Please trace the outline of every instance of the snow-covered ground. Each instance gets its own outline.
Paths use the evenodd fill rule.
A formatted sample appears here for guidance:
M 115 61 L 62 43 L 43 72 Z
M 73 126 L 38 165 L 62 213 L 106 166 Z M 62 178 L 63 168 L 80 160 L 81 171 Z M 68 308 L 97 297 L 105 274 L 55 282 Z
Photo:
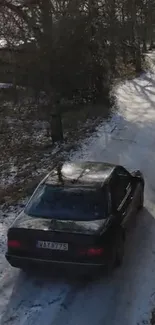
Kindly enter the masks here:
M 155 75 L 153 71 L 131 81 L 124 82 L 116 88 L 117 100 L 119 110 L 108 125 L 104 123 L 97 128 L 96 135 L 82 144 L 82 149 L 70 156 L 70 160 L 103 160 L 122 164 L 131 169 L 140 168 L 144 174 L 146 183 L 145 196 L 145 208 L 139 215 L 128 236 L 126 244 L 126 251 L 123 267 L 112 274 L 88 283 L 81 282 L 65 276 L 60 278 L 25 275 L 21 272 L 10 267 L 4 258 L 5 246 L 5 237 L 8 225 L 14 218 L 19 208 L 13 208 L 4 216 L 1 210 L 0 235 L 0 324 L 15 325 L 87 325 L 132 325 L 149 324 L 151 311 L 155 305 L 155 193 Z M 155 54 L 150 54 L 155 59 Z

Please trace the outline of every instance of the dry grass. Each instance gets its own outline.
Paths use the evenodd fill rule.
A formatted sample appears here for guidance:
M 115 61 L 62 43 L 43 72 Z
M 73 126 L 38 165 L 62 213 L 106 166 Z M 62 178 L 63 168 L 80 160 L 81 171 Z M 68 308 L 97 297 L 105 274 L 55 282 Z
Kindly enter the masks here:
M 51 139 L 46 136 L 46 129 L 41 127 L 42 122 L 38 120 L 37 128 L 35 127 L 37 114 L 31 114 L 33 107 L 25 105 L 15 106 L 11 101 L 9 102 L 1 101 L 0 120 L 1 120 L 0 135 L 0 150 L 4 153 L 0 157 L 0 203 L 10 204 L 31 192 L 44 175 L 49 171 L 55 162 L 66 158 L 69 151 L 76 149 L 77 146 L 80 145 L 83 139 L 90 136 L 100 121 L 108 115 L 108 109 L 103 106 L 102 104 L 94 106 L 93 105 L 76 107 L 77 108 L 67 111 L 63 114 L 63 125 L 65 137 L 65 141 L 57 151 L 53 145 Z
M 46 135 L 46 128 L 41 126 L 42 121 L 46 119 L 46 108 L 44 104 L 44 100 L 36 103 L 31 96 L 26 96 L 21 89 L 18 98 L 18 104 L 14 104 L 5 89 L 5 95 L 0 91 L 0 150 L 2 154 L 0 156 L 0 203 L 10 203 L 22 197 L 34 188 L 47 171 L 51 169 L 51 165 L 57 160 L 62 160 L 66 159 L 68 152 L 75 149 L 81 144 L 83 139 L 89 137 L 95 130 L 97 126 L 103 118 L 107 118 L 110 112 L 109 106 L 102 104 L 74 106 L 70 107 L 71 109 L 65 109 L 62 118 L 64 133 L 64 143 L 58 151 L 56 152 L 51 140 Z M 136 75 L 132 65 L 125 66 L 122 64 L 118 64 L 119 67 L 118 72 L 119 79 L 133 78 Z M 34 126 L 38 121 L 38 127 Z

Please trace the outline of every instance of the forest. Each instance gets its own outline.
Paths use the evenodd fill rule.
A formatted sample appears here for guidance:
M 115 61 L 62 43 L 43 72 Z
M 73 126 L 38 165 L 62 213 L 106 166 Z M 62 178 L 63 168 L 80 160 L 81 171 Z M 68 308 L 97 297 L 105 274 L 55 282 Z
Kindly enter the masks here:
M 95 100 L 101 97 L 108 96 L 111 85 L 113 81 L 116 77 L 121 76 L 121 70 L 132 66 L 135 71 L 139 73 L 142 69 L 143 62 L 144 58 L 143 54 L 148 48 L 152 49 L 154 40 L 155 28 L 155 4 L 154 0 L 19 0 L 0 0 L 0 39 L 4 40 L 6 46 L 12 51 L 20 48 L 27 49 L 27 55 L 26 60 L 18 59 L 13 60 L 13 81 L 17 84 L 32 88 L 37 96 L 43 90 L 54 103 L 63 98 L 67 99 L 86 100 Z

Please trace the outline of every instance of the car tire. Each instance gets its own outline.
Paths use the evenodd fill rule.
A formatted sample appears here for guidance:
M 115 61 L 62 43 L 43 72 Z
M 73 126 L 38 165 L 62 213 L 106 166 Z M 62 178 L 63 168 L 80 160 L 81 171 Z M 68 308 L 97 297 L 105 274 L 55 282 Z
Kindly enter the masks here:
M 139 211 L 143 209 L 144 205 L 144 193 L 143 189 L 141 189 L 139 201 L 138 209 Z
M 116 239 L 116 249 L 115 260 L 114 267 L 117 268 L 121 266 L 123 262 L 124 253 L 124 249 L 125 235 L 123 229 L 121 229 L 118 233 Z
M 20 268 L 21 272 L 26 273 L 28 273 L 28 269 L 24 267 L 22 267 Z
M 28 267 L 22 267 L 20 268 L 21 272 L 22 272 L 27 275 L 31 273 L 33 271 Z

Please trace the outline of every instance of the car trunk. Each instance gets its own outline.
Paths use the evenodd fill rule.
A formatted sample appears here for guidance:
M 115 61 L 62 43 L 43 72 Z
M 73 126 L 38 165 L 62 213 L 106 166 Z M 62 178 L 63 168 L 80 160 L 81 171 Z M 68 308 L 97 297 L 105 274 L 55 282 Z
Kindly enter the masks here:
M 8 238 L 8 242 L 11 243 L 11 242 L 15 243 L 14 247 L 9 246 L 8 251 L 10 254 L 17 255 L 23 257 L 27 257 L 43 259 L 49 260 L 48 259 L 59 261 L 66 261 L 75 262 L 80 261 L 82 262 L 91 260 L 90 256 L 83 254 L 84 251 L 93 247 L 98 247 L 98 240 L 95 235 L 93 236 L 64 232 L 59 232 L 36 230 L 30 229 L 32 230 L 24 229 L 12 228 L 9 232 Z M 52 249 L 49 246 L 50 243 L 58 245 L 62 249 Z M 68 249 L 66 249 L 66 244 L 68 245 Z M 65 250 L 62 248 L 65 247 Z
M 99 260 L 101 256 L 100 251 L 94 251 L 100 249 L 100 243 L 101 239 L 100 234 L 101 229 L 106 228 L 106 220 L 84 221 L 80 222 L 76 221 L 49 220 L 44 218 L 34 218 L 24 214 L 23 216 L 19 216 L 12 228 L 9 229 L 8 236 L 8 253 L 11 254 L 23 257 L 27 257 L 50 260 L 76 262 L 82 261 L 80 262 L 90 261 L 92 257 L 96 260 Z

